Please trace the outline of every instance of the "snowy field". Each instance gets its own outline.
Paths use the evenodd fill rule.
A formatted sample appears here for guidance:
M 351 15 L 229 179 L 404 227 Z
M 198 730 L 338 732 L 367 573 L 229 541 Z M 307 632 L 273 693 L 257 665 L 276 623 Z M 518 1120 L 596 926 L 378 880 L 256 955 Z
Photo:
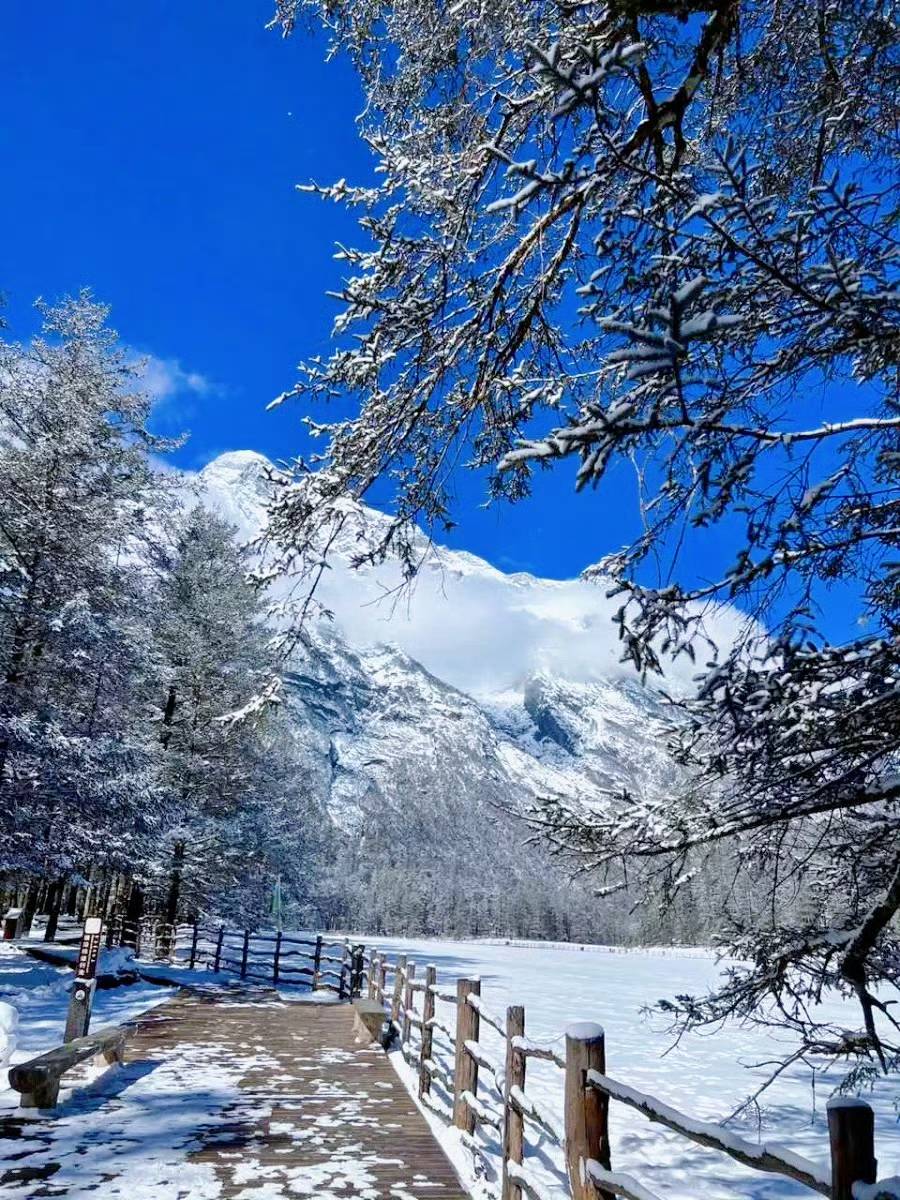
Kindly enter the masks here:
M 59 1044 L 62 1040 L 73 974 L 70 969 L 42 963 L 27 957 L 8 943 L 0 943 L 0 1087 L 0 1114 L 18 1106 L 18 1095 L 7 1086 L 6 1065 L 25 1061 Z M 172 996 L 175 990 L 146 983 L 139 983 L 131 986 L 97 991 L 93 1006 L 92 1029 L 121 1024 Z M 108 970 L 114 967 L 116 952 L 103 951 L 101 968 Z
M 404 952 L 416 961 L 420 977 L 426 963 L 433 962 L 444 985 L 461 976 L 481 976 L 483 1000 L 493 1012 L 504 1015 L 507 1004 L 524 1004 L 527 1036 L 564 1052 L 564 1027 L 575 1019 L 600 1022 L 607 1033 L 607 1074 L 696 1117 L 721 1122 L 767 1077 L 762 1063 L 782 1054 L 788 1044 L 760 1031 L 735 1025 L 685 1038 L 674 1048 L 665 1021 L 641 1011 L 660 997 L 704 991 L 719 971 L 713 958 L 702 951 L 610 951 L 561 945 L 517 945 L 397 939 L 377 940 L 391 958 Z M 611 1108 L 612 1167 L 630 1173 L 666 1200 L 732 1200 L 783 1200 L 814 1195 L 797 1183 L 745 1169 L 724 1155 L 690 1143 L 615 1102 Z M 816 1071 L 798 1064 L 785 1073 L 760 1100 L 761 1109 L 732 1122 L 730 1127 L 745 1138 L 783 1145 L 824 1166 L 829 1159 L 825 1105 L 839 1077 L 820 1066 Z M 900 1139 L 895 1086 L 884 1084 L 866 1096 L 876 1110 L 876 1145 L 880 1179 L 900 1173 Z M 526 1091 L 562 1121 L 562 1072 L 553 1065 L 529 1059 Z M 482 1022 L 481 1040 L 503 1061 L 498 1037 Z M 438 1004 L 438 1016 L 452 1029 L 452 1006 Z M 552 1187 L 554 1174 L 545 1161 L 543 1175 Z M 558 1166 L 560 1157 L 552 1152 L 549 1159 Z
M 559 945 L 520 945 L 396 939 L 374 942 L 390 954 L 405 953 L 417 962 L 420 978 L 428 962 L 437 965 L 439 982 L 448 990 L 458 976 L 481 976 L 483 1002 L 498 1015 L 512 1002 L 525 1005 L 527 1037 L 564 1052 L 564 1027 L 574 1019 L 601 1022 L 607 1033 L 607 1073 L 702 1120 L 721 1121 L 765 1078 L 764 1061 L 782 1053 L 786 1046 L 755 1030 L 734 1026 L 686 1038 L 675 1048 L 663 1021 L 642 1011 L 658 997 L 702 990 L 715 979 L 717 965 L 704 951 L 615 951 Z M 612 1104 L 611 1125 L 614 1169 L 628 1172 L 666 1200 L 785 1200 L 814 1194 L 788 1180 L 748 1171 L 724 1156 L 691 1144 L 620 1105 Z M 208 1124 L 234 1093 L 234 1081 L 224 1067 L 220 1079 L 207 1079 L 203 1113 L 197 1107 L 197 1095 L 179 1100 L 179 1076 L 159 1072 L 151 1090 L 142 1078 L 121 1082 L 119 1153 L 134 1159 L 125 1177 L 161 1181 L 180 1169 L 191 1146 L 190 1130 L 205 1116 Z M 785 1074 L 764 1098 L 762 1110 L 732 1123 L 733 1130 L 749 1139 L 781 1144 L 824 1166 L 828 1158 L 825 1105 L 837 1077 L 799 1065 Z M 60 1041 L 71 972 L 26 960 L 21 953 L 0 945 L 0 1006 L 12 1005 L 19 1016 L 12 1061 L 22 1061 Z M 173 994 L 170 989 L 141 983 L 97 993 L 93 1027 L 122 1022 Z M 900 1172 L 900 1137 L 893 1089 L 884 1084 L 870 1098 L 876 1109 L 876 1143 L 881 1179 Z M 526 1092 L 562 1124 L 562 1073 L 554 1065 L 529 1059 Z M 479 1198 L 497 1195 L 498 1146 L 486 1144 L 487 1159 L 474 1174 L 472 1158 L 436 1120 L 433 1126 L 458 1162 L 466 1154 L 466 1174 Z M 528 1136 L 537 1153 L 527 1159 L 551 1194 L 563 1194 L 560 1155 L 550 1144 Z M 165 1101 L 179 1117 L 172 1145 L 173 1128 L 153 1130 L 146 1114 L 161 1103 L 160 1088 L 171 1090 Z M 92 1119 L 90 1104 L 72 1109 L 69 1136 L 82 1135 Z M 492 1056 L 502 1061 L 500 1040 L 484 1022 L 480 1039 Z M 182 1194 L 196 1200 L 218 1194 L 206 1176 Z M 96 1185 L 89 1161 L 71 1168 L 85 1174 L 85 1194 Z M 18 1096 L 0 1085 L 0 1114 L 14 1105 Z M 438 1016 L 452 1029 L 455 1010 L 439 1001 Z M 82 1194 L 75 1173 L 69 1195 Z M 99 1159 L 106 1135 L 97 1129 Z M 161 1196 L 165 1191 L 150 1187 L 146 1195 Z M 410 1073 L 396 1054 L 397 1069 Z

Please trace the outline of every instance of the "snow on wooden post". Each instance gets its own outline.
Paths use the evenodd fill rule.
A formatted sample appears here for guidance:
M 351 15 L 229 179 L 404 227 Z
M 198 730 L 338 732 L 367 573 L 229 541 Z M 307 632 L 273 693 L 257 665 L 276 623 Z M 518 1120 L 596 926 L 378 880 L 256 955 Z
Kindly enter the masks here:
M 243 941 L 240 974 L 241 979 L 245 979 L 247 972 L 249 949 L 249 944 L 250 934 L 248 929 L 243 932 Z
M 515 1039 L 525 1037 L 525 1009 L 521 1006 L 511 1006 L 507 1008 L 506 1027 L 506 1048 L 504 1094 L 503 1157 L 502 1187 L 501 1200 L 521 1200 L 522 1192 L 518 1184 L 509 1178 L 508 1163 L 522 1164 L 524 1151 L 524 1119 L 520 1110 L 511 1103 L 511 1094 L 513 1087 L 524 1091 L 526 1076 L 526 1055 L 515 1046 Z
M 312 990 L 317 990 L 319 986 L 321 967 L 322 950 L 323 940 L 321 935 L 317 935 L 314 953 L 313 969 Z
M 196 963 L 199 934 L 199 926 L 195 923 L 192 930 L 192 936 L 189 960 L 189 969 L 194 969 Z
M 837 1097 L 828 1102 L 827 1109 L 830 1143 L 832 1175 L 831 1200 L 852 1200 L 854 1183 L 875 1183 L 877 1178 L 877 1163 L 874 1152 L 874 1114 L 870 1104 L 860 1099 L 849 1097 Z
M 615 1200 L 613 1195 L 597 1188 L 586 1176 L 583 1164 L 593 1159 L 609 1170 L 610 1162 L 608 1127 L 608 1098 L 599 1091 L 586 1085 L 587 1072 L 593 1069 L 605 1075 L 605 1038 L 602 1026 L 589 1022 L 577 1022 L 566 1028 L 565 1115 L 565 1145 L 567 1168 L 573 1200 L 595 1200 L 598 1196 L 606 1200 Z
M 425 971 L 421 1042 L 420 1047 L 419 1092 L 420 1097 L 430 1093 L 431 1087 L 431 1074 L 426 1064 L 430 1063 L 432 1057 L 434 1028 L 432 1023 L 435 1016 L 435 995 L 433 990 L 436 985 L 436 965 L 428 964 Z
M 407 964 L 407 955 L 399 955 L 395 972 L 391 1009 L 391 1021 L 394 1026 L 399 1022 L 400 1010 Z
M 467 1092 L 475 1097 L 477 1089 L 478 1065 L 466 1049 L 466 1041 L 478 1042 L 480 1019 L 478 1012 L 468 1002 L 469 994 L 480 995 L 481 985 L 480 978 L 457 980 L 457 1011 L 454 1088 L 453 1125 L 472 1134 L 475 1129 L 475 1117 L 463 1095 Z
M 217 939 L 213 971 L 219 973 L 225 930 L 224 925 L 220 927 Z
M 3 935 L 3 940 L 8 941 L 15 940 L 22 935 L 22 931 L 24 926 L 23 915 L 23 909 L 15 907 L 10 907 L 4 916 Z
M 410 961 L 407 966 L 403 1005 L 403 1010 L 401 1026 L 401 1042 L 405 1044 L 410 1040 L 411 1026 L 411 1016 L 414 1000 L 414 992 L 413 987 L 416 971 L 416 962 Z
M 279 975 L 281 948 L 283 934 L 281 930 L 277 930 L 276 935 L 273 957 L 273 986 L 277 988 L 279 980 Z

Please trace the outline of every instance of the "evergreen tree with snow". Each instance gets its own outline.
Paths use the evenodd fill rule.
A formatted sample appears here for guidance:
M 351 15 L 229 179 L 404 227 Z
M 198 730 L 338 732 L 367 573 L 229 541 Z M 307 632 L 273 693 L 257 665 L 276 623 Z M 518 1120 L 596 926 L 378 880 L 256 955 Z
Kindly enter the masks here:
M 164 485 L 151 466 L 148 450 L 161 447 L 148 431 L 149 403 L 137 386 L 136 372 L 106 324 L 108 310 L 84 294 L 55 306 L 40 305 L 44 332 L 28 344 L 0 343 L 0 603 L 0 867 L 56 878 L 91 862 L 121 868 L 133 863 L 154 787 L 139 709 L 142 682 L 150 667 L 147 617 L 148 580 L 142 565 L 156 526 L 155 511 Z
M 249 579 L 249 559 L 228 522 L 198 505 L 183 518 L 155 597 L 154 639 L 160 667 L 151 714 L 158 748 L 156 760 L 161 801 L 160 830 L 148 852 L 153 890 L 166 922 L 205 911 L 256 919 L 264 914 L 274 880 L 283 874 L 285 896 L 301 897 L 309 886 L 307 849 L 314 840 L 303 772 L 294 747 L 289 723 L 275 699 L 279 685 L 258 589 Z

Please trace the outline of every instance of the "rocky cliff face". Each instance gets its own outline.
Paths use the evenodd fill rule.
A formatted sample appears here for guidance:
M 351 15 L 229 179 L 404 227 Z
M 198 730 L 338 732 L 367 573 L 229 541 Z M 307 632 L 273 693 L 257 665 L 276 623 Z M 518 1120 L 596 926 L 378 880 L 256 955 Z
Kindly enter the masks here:
M 312 786 L 347 845 L 353 871 L 368 890 L 388 869 L 410 882 L 431 871 L 480 883 L 483 903 L 491 907 L 489 880 L 499 875 L 523 887 L 540 855 L 520 852 L 528 830 L 512 816 L 541 796 L 560 795 L 599 805 L 610 788 L 658 786 L 672 768 L 664 749 L 659 698 L 619 670 L 611 653 L 584 654 L 568 652 L 569 637 L 590 650 L 593 636 L 608 639 L 608 605 L 600 589 L 503 573 L 471 554 L 439 549 L 422 594 L 417 588 L 403 612 L 373 611 L 378 588 L 391 585 L 390 566 L 360 575 L 349 568 L 349 546 L 338 552 L 327 598 L 336 620 L 314 625 L 288 676 L 286 691 Z M 246 539 L 257 535 L 263 523 L 266 498 L 265 460 L 249 451 L 221 455 L 198 475 L 203 501 L 235 524 Z M 517 626 L 507 659 L 495 644 L 510 623 Z M 360 520 L 383 521 L 383 515 L 361 508 Z M 474 622 L 459 624 L 460 611 Z M 428 924 L 412 916 L 406 924 Z

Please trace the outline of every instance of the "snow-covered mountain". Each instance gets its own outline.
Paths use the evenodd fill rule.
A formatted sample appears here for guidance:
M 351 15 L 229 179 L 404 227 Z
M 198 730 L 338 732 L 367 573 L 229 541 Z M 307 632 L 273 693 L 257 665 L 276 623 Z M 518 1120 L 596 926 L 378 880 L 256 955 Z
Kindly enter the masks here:
M 611 606 L 597 584 L 504 573 L 470 553 L 437 548 L 425 576 L 399 610 L 390 599 L 377 600 L 396 584 L 396 568 L 390 564 L 360 572 L 348 566 L 358 542 L 353 534 L 337 547 L 325 597 L 336 618 L 318 625 L 308 661 L 298 665 L 290 684 L 297 704 L 305 707 L 311 724 L 328 731 L 336 810 L 351 808 L 354 793 L 365 790 L 384 765 L 394 779 L 401 760 L 443 759 L 446 771 L 457 772 L 460 758 L 475 761 L 482 782 L 589 796 L 595 789 L 647 783 L 671 767 L 659 741 L 660 702 L 618 663 Z M 267 496 L 266 459 L 252 451 L 224 453 L 198 475 L 205 503 L 238 527 L 243 538 L 254 538 L 263 526 Z M 387 519 L 380 512 L 360 507 L 360 520 L 374 524 Z
M 324 598 L 336 617 L 312 628 L 307 651 L 294 662 L 286 689 L 314 789 L 339 829 L 369 846 L 372 855 L 405 864 L 411 872 L 440 862 L 445 870 L 465 862 L 508 870 L 528 830 L 504 814 L 525 808 L 535 796 L 560 795 L 597 803 L 608 789 L 620 787 L 656 788 L 673 771 L 662 737 L 662 707 L 658 699 L 617 663 L 611 604 L 598 586 L 580 581 L 562 582 L 503 572 L 470 553 L 438 549 L 410 597 L 399 608 L 377 598 L 392 590 L 398 575 L 392 564 L 359 572 L 349 566 L 357 535 L 337 549 Z M 198 474 L 203 502 L 237 526 L 242 537 L 252 539 L 263 525 L 267 492 L 264 457 L 245 451 L 221 455 Z M 383 514 L 360 507 L 360 523 L 385 521 Z

